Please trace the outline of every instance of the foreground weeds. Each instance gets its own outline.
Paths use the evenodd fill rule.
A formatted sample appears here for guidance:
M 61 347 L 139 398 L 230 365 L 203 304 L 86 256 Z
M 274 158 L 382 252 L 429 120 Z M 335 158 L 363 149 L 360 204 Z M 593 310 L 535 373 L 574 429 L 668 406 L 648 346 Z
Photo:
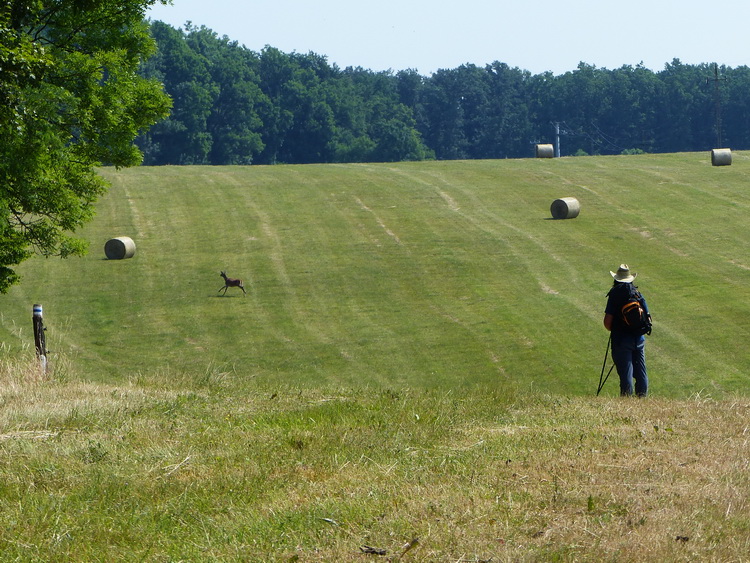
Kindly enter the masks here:
M 750 551 L 749 400 L 717 401 L 698 396 L 688 400 L 634 400 L 507 395 L 486 388 L 463 392 L 405 389 L 313 389 L 267 386 L 213 366 L 191 373 L 140 374 L 121 385 L 94 385 L 69 377 L 39 376 L 34 367 L 4 364 L 0 370 L 0 556 L 3 560 L 108 561 L 603 561 L 747 561 Z

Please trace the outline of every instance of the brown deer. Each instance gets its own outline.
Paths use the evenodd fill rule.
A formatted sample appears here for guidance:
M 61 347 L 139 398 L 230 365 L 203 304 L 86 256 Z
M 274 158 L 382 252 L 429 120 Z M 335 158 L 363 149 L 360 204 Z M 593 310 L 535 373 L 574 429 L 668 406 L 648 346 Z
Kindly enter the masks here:
M 237 287 L 241 289 L 246 296 L 246 290 L 245 292 L 243 281 L 240 279 L 229 278 L 223 270 L 219 275 L 225 279 L 225 285 L 221 288 L 220 288 L 219 292 L 223 291 L 225 292 L 221 295 L 225 295 L 228 288 L 233 287 Z

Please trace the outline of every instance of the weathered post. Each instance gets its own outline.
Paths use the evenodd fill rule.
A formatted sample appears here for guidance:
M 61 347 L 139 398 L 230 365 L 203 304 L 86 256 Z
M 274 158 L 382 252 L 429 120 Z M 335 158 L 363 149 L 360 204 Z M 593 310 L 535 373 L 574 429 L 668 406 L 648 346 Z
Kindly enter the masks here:
M 46 373 L 47 367 L 47 355 L 45 333 L 46 329 L 43 322 L 43 309 L 41 304 L 33 304 L 33 322 L 34 334 L 36 353 L 41 365 L 43 373 Z

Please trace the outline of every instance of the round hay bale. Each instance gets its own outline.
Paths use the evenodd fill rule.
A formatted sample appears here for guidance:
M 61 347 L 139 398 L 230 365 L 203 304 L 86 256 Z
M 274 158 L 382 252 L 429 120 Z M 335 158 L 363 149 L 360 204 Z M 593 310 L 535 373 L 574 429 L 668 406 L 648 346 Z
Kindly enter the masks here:
M 713 166 L 720 166 L 731 165 L 732 159 L 731 149 L 713 149 L 711 152 L 711 161 Z
M 552 144 L 537 144 L 535 153 L 537 158 L 554 158 L 554 148 Z
M 136 248 L 133 240 L 128 237 L 117 237 L 107 241 L 104 248 L 107 258 L 111 260 L 116 260 L 130 258 L 134 256 Z
M 580 209 L 580 205 L 577 199 L 572 197 L 565 197 L 553 201 L 550 208 L 553 219 L 570 219 L 578 216 Z

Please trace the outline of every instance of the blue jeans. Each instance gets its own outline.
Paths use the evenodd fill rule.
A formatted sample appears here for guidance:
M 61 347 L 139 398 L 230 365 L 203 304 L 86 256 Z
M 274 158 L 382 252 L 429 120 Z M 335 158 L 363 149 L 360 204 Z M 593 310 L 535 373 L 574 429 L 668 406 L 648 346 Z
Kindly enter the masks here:
M 612 358 L 615 364 L 620 380 L 620 396 L 629 396 L 633 394 L 633 383 L 635 380 L 635 394 L 640 397 L 646 397 L 648 389 L 648 380 L 645 357 L 645 337 L 623 333 L 612 333 Z

